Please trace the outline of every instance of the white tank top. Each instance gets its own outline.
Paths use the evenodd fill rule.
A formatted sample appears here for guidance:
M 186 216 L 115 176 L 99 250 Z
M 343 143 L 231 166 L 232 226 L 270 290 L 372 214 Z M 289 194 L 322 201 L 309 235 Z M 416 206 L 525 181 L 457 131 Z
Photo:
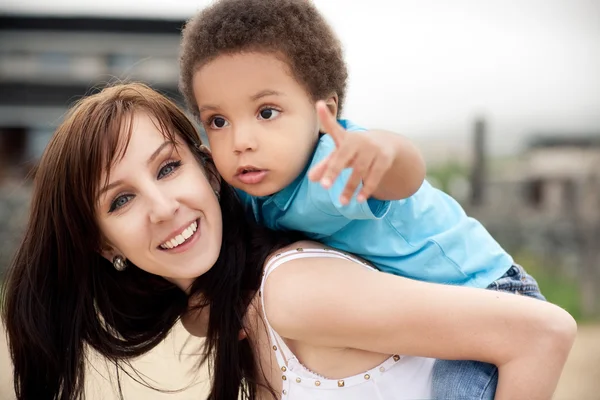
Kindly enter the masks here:
M 269 333 L 272 348 L 275 353 L 278 365 L 282 372 L 283 388 L 281 400 L 387 400 L 432 399 L 431 388 L 432 370 L 434 359 L 428 358 L 393 355 L 376 367 L 356 375 L 340 379 L 328 379 L 306 368 L 289 349 L 283 340 L 271 326 L 267 318 L 264 305 L 264 296 L 260 295 L 263 313 Z M 283 252 L 270 259 L 266 265 L 260 289 L 262 293 L 267 278 L 274 270 L 288 261 L 300 258 L 334 258 L 345 259 L 359 264 L 371 270 L 376 271 L 365 263 L 353 257 L 334 250 L 324 249 L 299 248 L 295 250 Z

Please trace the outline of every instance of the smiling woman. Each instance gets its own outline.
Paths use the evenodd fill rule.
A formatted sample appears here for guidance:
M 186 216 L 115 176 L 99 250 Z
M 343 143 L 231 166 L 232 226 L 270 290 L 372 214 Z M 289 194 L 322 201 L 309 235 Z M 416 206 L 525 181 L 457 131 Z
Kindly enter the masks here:
M 202 168 L 184 142 L 172 133 L 164 134 L 156 118 L 147 112 L 138 111 L 131 114 L 128 135 L 121 135 L 128 140 L 120 142 L 117 150 L 122 156 L 115 160 L 110 170 L 106 169 L 101 180 L 109 183 L 100 190 L 95 212 L 98 225 L 104 236 L 103 256 L 110 261 L 127 253 L 129 261 L 136 265 L 143 265 L 146 271 L 166 278 L 185 291 L 189 289 L 194 279 L 208 270 L 217 260 L 222 227 L 217 198 L 218 182 L 209 183 Z
M 208 152 L 200 144 L 198 133 L 184 113 L 165 97 L 140 83 L 110 87 L 81 101 L 71 110 L 55 133 L 42 158 L 36 175 L 30 215 L 24 238 L 6 279 L 3 311 L 15 373 L 14 382 L 18 399 L 46 398 L 71 400 L 83 396 L 86 349 L 88 345 L 117 365 L 151 350 L 167 336 L 174 325 L 186 312 L 210 304 L 210 320 L 204 326 L 207 356 L 218 354 L 212 365 L 218 376 L 227 377 L 227 383 L 214 382 L 217 387 L 236 387 L 242 378 L 257 381 L 257 372 L 252 362 L 240 362 L 251 354 L 248 342 L 238 340 L 244 310 L 249 302 L 249 294 L 259 285 L 263 261 L 270 249 L 290 242 L 284 237 L 259 236 L 261 232 L 244 223 L 244 212 L 231 188 L 222 184 Z M 201 294 L 188 306 L 188 294 Z

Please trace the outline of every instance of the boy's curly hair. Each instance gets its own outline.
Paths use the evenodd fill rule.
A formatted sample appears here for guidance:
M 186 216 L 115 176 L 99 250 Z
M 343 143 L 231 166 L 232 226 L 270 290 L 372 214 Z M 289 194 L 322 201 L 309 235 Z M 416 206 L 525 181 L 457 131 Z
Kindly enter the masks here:
M 192 84 L 194 73 L 203 66 L 221 55 L 250 51 L 274 53 L 284 58 L 296 80 L 303 86 L 314 101 L 326 98 L 335 92 L 338 96 L 338 116 L 341 111 L 345 94 L 348 74 L 342 51 L 341 43 L 323 17 L 309 0 L 220 0 L 203 10 L 186 23 L 183 33 L 180 58 L 180 89 L 189 107 L 196 117 L 199 117 Z

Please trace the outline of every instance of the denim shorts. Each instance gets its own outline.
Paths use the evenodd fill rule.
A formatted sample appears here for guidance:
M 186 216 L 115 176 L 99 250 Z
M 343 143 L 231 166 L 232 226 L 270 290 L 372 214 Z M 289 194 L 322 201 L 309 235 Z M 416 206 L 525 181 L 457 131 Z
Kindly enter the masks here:
M 495 365 L 482 362 L 470 361 L 437 360 L 434 365 L 433 374 L 433 398 L 437 400 L 493 400 L 498 382 L 498 371 Z M 541 294 L 538 284 L 534 278 L 530 275 L 519 265 L 512 265 L 503 276 L 489 285 L 488 289 L 508 292 L 531 297 L 545 301 L 545 297 Z

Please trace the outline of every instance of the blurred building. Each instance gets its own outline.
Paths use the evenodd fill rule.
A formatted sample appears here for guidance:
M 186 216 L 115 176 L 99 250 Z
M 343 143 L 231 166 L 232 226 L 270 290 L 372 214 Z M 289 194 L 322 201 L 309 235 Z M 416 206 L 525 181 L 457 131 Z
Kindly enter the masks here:
M 126 79 L 145 82 L 177 101 L 181 102 L 177 87 L 178 79 L 178 48 L 183 20 L 150 18 L 67 17 L 49 15 L 13 14 L 0 15 L 0 273 L 7 264 L 18 242 L 26 219 L 31 188 L 30 180 L 22 180 L 35 164 L 65 112 L 75 101 L 108 83 Z
M 555 134 L 533 135 L 520 156 L 502 165 L 501 172 L 489 177 L 484 184 L 485 201 L 481 208 L 499 215 L 510 215 L 520 219 L 542 218 L 546 219 L 565 218 L 600 219 L 600 134 L 576 135 L 575 134 Z
M 596 135 L 548 135 L 536 137 L 531 140 L 526 156 L 524 175 L 527 179 L 528 189 L 528 204 L 538 210 L 549 213 L 559 213 L 574 210 L 585 213 L 584 218 L 589 219 L 600 210 L 600 203 L 592 204 L 592 194 L 598 190 L 600 179 L 600 134 Z
M 94 17 L 64 17 L 53 15 L 12 15 L 0 16 L 0 152 L 1 158 L 0 171 L 15 171 L 32 163 L 41 153 L 54 129 L 67 109 L 74 101 L 107 83 L 123 79 L 144 81 L 177 101 L 181 100 L 177 92 L 178 70 L 177 59 L 180 33 L 184 20 Z

